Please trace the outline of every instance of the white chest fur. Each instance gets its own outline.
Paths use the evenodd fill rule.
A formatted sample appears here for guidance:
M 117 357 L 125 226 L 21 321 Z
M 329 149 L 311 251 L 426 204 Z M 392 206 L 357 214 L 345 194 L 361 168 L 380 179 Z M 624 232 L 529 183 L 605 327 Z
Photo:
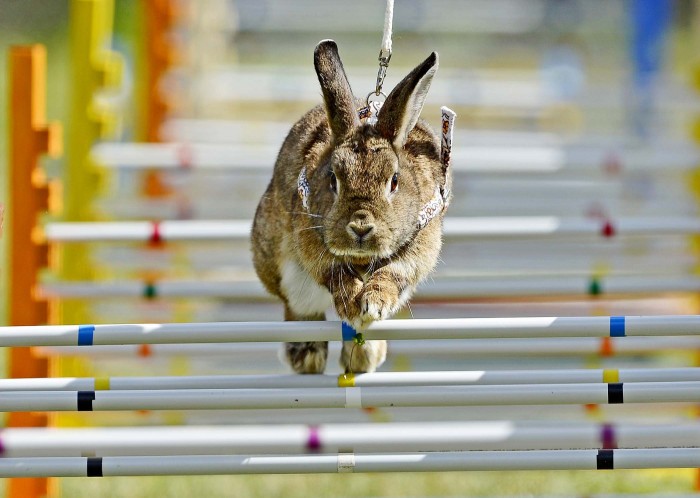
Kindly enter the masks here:
M 332 298 L 327 289 L 321 286 L 293 260 L 285 260 L 282 266 L 282 272 L 281 287 L 287 297 L 288 304 L 294 313 L 299 316 L 308 316 L 317 315 L 325 312 L 332 305 Z

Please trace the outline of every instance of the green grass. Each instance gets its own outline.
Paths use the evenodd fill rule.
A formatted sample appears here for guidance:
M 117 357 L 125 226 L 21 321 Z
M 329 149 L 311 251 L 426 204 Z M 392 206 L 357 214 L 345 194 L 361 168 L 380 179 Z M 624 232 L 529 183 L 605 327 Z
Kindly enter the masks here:
M 583 496 L 595 493 L 667 493 L 692 491 L 694 470 L 653 471 L 582 471 L 438 473 L 412 474 L 302 475 L 161 477 L 127 478 L 63 478 L 61 488 L 65 497 L 78 498 L 97 497 L 105 498 L 116 497 L 143 498 L 168 497 L 196 497 L 219 498 L 235 496 L 239 498 L 266 498 L 278 496 L 288 498 L 327 497 L 429 497 L 547 495 L 570 495 Z

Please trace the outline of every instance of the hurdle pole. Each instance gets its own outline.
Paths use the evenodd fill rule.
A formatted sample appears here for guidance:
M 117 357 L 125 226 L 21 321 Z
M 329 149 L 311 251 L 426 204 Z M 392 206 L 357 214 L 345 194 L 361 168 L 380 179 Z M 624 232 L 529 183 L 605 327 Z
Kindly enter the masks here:
M 694 293 L 700 291 L 700 276 L 688 275 L 669 276 L 652 274 L 636 276 L 581 277 L 577 276 L 559 277 L 537 276 L 511 278 L 499 276 L 492 278 L 468 277 L 457 279 L 435 277 L 432 281 L 421 285 L 411 302 L 452 301 L 474 299 L 551 296 L 570 298 L 578 296 L 613 297 L 667 293 Z M 275 298 L 267 293 L 258 281 L 231 281 L 147 280 L 142 282 L 135 281 L 85 282 L 51 282 L 37 287 L 41 296 L 54 299 L 86 299 L 141 298 L 149 300 L 179 298 L 195 299 L 224 298 L 241 302 L 274 302 Z
M 700 448 L 661 448 L 656 449 L 570 450 L 495 451 L 402 453 L 398 454 L 368 454 L 340 453 L 333 455 L 257 456 L 198 455 L 107 457 L 48 457 L 0 459 L 0 477 L 27 476 L 89 477 L 116 476 L 175 475 L 346 473 L 381 472 L 426 472 L 520 470 L 589 470 L 687 468 L 700 467 Z
M 407 341 L 390 341 L 388 346 L 392 354 L 435 358 L 453 357 L 466 358 L 481 358 L 485 356 L 507 356 L 530 357 L 599 355 L 605 357 L 637 355 L 652 355 L 660 352 L 691 353 L 700 348 L 700 337 L 684 336 L 663 337 L 585 338 L 546 338 L 512 339 L 497 341 L 490 339 L 458 339 L 447 341 L 419 340 Z M 280 343 L 270 342 L 266 343 L 213 343 L 191 344 L 155 344 L 148 347 L 147 356 L 164 357 L 184 355 L 202 357 L 225 356 L 229 358 L 275 358 L 280 348 Z M 137 345 L 84 346 L 37 347 L 37 354 L 45 356 L 59 355 L 74 356 L 88 356 L 94 358 L 135 358 L 145 356 L 142 347 Z M 329 354 L 339 354 L 340 343 L 330 342 Z
M 700 382 L 700 367 L 680 368 L 594 369 L 526 370 L 425 371 L 417 372 L 384 372 L 332 375 L 218 375 L 150 377 L 110 377 L 82 378 L 72 377 L 58 378 L 0 379 L 0 392 L 25 391 L 162 390 L 179 389 L 256 389 L 360 387 L 503 385 L 536 384 L 561 384 L 627 382 Z
M 62 145 L 60 124 L 46 122 L 46 49 L 40 45 L 11 47 L 9 57 L 9 72 L 10 76 L 8 100 L 9 104 L 9 132 L 10 198 L 9 221 L 11 232 L 8 255 L 10 274 L 8 299 L 9 323 L 13 325 L 36 325 L 48 323 L 51 311 L 49 303 L 36 295 L 38 273 L 49 265 L 49 246 L 45 241 L 37 240 L 37 229 L 40 216 L 55 208 L 57 184 L 47 182 L 45 174 L 38 161 L 41 155 L 46 154 L 55 157 L 61 154 Z M 9 377 L 45 377 L 49 375 L 49 361 L 34 354 L 30 347 L 13 348 L 9 357 Z M 8 488 L 8 497 L 35 498 L 48 495 L 51 486 L 47 479 L 11 479 Z M 8 426 L 45 426 L 48 422 L 47 415 L 32 413 L 12 413 L 8 420 Z
M 373 424 L 369 423 L 308 425 L 304 424 L 224 426 L 84 428 L 76 429 L 5 429 L 0 434 L 3 458 L 57 457 L 90 455 L 104 456 L 267 454 L 336 453 L 342 451 L 371 453 L 429 451 L 551 450 L 570 449 L 660 448 L 700 446 L 700 428 L 697 423 L 657 424 L 602 424 L 582 422 L 578 423 L 548 424 L 512 421 L 476 421 L 472 422 L 434 422 Z
M 444 220 L 444 237 L 448 240 L 471 240 L 476 237 L 489 238 L 564 236 L 592 237 L 604 239 L 622 235 L 639 236 L 678 235 L 700 234 L 700 221 L 692 217 L 655 218 L 622 218 L 618 220 L 602 220 L 549 216 L 515 217 L 510 217 L 449 217 Z M 91 222 L 65 222 L 48 224 L 45 229 L 47 239 L 56 242 L 147 242 L 156 239 L 160 241 L 248 240 L 251 222 L 247 220 L 224 221 L 218 220 L 174 220 L 169 221 Z
M 98 391 L 6 391 L 0 399 L 0 411 L 60 411 L 79 412 L 140 410 L 230 410 L 267 409 L 420 407 L 448 407 L 471 406 L 598 404 L 647 403 L 700 403 L 700 381 L 682 382 L 657 382 L 557 384 L 480 385 L 472 386 L 419 386 L 273 389 L 195 389 Z
M 167 143 L 105 142 L 94 146 L 93 153 L 106 167 L 133 170 L 213 170 L 270 173 L 284 135 L 276 142 L 266 142 L 261 144 Z M 551 178 L 570 177 L 605 180 L 621 178 L 607 170 L 609 147 L 590 147 L 538 146 L 470 145 L 453 147 L 454 173 L 485 174 L 490 178 L 502 174 L 555 175 Z M 641 149 L 621 148 L 617 151 L 616 159 L 627 172 L 645 173 L 653 176 L 688 173 L 700 158 L 700 153 L 688 145 L 665 146 L 657 145 Z M 657 166 L 663 162 L 664 166 L 662 170 Z
M 0 347 L 19 346 L 87 346 L 100 345 L 250 342 L 321 341 L 337 340 L 352 341 L 358 332 L 339 321 L 289 322 L 217 322 L 195 323 L 28 326 L 0 327 Z M 389 320 L 373 322 L 363 334 L 366 339 L 408 340 L 425 339 L 461 339 L 559 337 L 574 337 L 697 336 L 699 332 L 700 315 L 660 315 L 654 316 L 533 317 L 420 319 Z

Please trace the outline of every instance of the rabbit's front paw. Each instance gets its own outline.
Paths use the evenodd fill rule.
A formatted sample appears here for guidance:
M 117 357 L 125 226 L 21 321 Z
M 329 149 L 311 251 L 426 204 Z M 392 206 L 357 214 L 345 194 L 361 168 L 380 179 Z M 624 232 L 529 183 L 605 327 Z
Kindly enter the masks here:
M 360 313 L 357 318 L 358 326 L 361 330 L 365 328 L 374 321 L 384 320 L 392 315 L 397 311 L 398 303 L 398 295 L 393 295 L 389 289 L 370 286 L 363 291 L 359 297 Z

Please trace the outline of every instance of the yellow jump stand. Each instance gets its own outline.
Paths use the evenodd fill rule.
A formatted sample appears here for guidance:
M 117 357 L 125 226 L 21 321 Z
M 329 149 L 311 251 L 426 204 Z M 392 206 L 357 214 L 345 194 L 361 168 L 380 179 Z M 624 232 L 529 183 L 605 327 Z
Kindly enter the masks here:
M 8 219 L 10 226 L 9 261 L 9 325 L 41 325 L 50 322 L 49 303 L 36 297 L 39 272 L 49 265 L 49 248 L 39 229 L 39 217 L 57 206 L 51 201 L 57 198 L 54 191 L 57 184 L 49 184 L 39 163 L 39 157 L 46 153 L 55 157 L 61 154 L 61 128 L 57 123 L 46 124 L 46 49 L 40 45 L 11 47 L 9 61 L 9 153 L 10 181 Z M 13 378 L 48 377 L 50 373 L 48 360 L 34 355 L 31 347 L 14 348 L 10 351 L 8 375 Z M 37 498 L 55 494 L 55 481 L 44 478 L 9 479 L 7 496 L 14 498 Z M 10 413 L 6 424 L 12 427 L 41 427 L 48 425 L 48 416 L 36 413 Z
M 99 219 L 94 207 L 94 201 L 106 183 L 106 172 L 94 160 L 91 151 L 96 142 L 114 135 L 119 125 L 117 113 L 104 100 L 104 93 L 119 86 L 122 76 L 122 59 L 118 54 L 110 50 L 114 11 L 114 0 L 72 0 L 70 6 L 70 99 L 66 159 L 64 170 L 64 205 L 63 216 L 66 221 L 87 222 Z M 87 244 L 65 244 L 60 252 L 59 278 L 66 281 L 84 281 L 95 280 L 96 274 L 94 263 Z M 92 321 L 85 302 L 77 300 L 63 301 L 59 307 L 60 323 L 88 323 Z M 58 362 L 57 374 L 65 376 L 90 375 L 89 362 L 73 358 L 61 358 Z M 58 425 L 76 425 L 81 418 L 74 415 L 63 414 L 56 419 Z
M 696 201 L 700 202 L 700 164 L 690 174 L 688 183 L 695 197 Z M 700 117 L 696 117 L 693 122 L 691 132 L 693 141 L 700 148 Z M 692 85 L 700 96 L 700 63 L 696 62 L 692 74 Z M 700 254 L 700 236 L 693 236 L 691 239 L 692 248 L 695 254 Z M 696 473 L 694 487 L 696 491 L 700 492 L 700 469 L 696 469 Z M 700 314 L 700 297 L 695 296 L 695 312 Z M 696 364 L 700 365 L 700 350 L 696 354 Z M 695 20 L 696 30 L 700 31 L 700 19 Z M 700 42 L 700 33 L 696 36 L 695 43 Z M 700 407 L 695 408 L 699 417 L 700 415 Z M 695 273 L 700 272 L 700 265 L 699 263 Z
M 64 205 L 64 218 L 69 221 L 95 221 L 97 217 L 92 203 L 100 191 L 105 180 L 105 172 L 93 160 L 91 150 L 95 142 L 113 134 L 117 126 L 117 114 L 99 101 L 99 93 L 106 88 L 116 87 L 121 80 L 121 59 L 117 54 L 109 50 L 114 10 L 113 0 L 71 0 L 70 39 L 71 70 L 70 77 L 71 96 L 67 143 L 67 158 L 64 175 L 65 196 Z M 94 268 L 87 247 L 83 244 L 69 244 L 62 249 L 60 275 L 63 280 L 91 280 L 94 276 Z M 83 303 L 73 302 L 61 305 L 61 322 L 66 323 L 83 323 L 89 320 Z

